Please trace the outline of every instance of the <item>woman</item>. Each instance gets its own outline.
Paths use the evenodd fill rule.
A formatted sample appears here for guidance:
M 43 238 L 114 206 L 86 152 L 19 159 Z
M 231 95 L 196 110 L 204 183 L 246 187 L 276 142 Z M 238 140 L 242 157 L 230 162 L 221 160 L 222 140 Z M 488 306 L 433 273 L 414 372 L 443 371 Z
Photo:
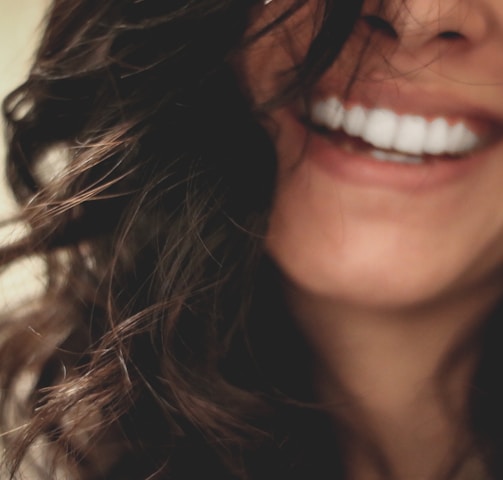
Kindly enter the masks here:
M 26 237 L 3 249 L 4 264 L 31 254 L 41 256 L 47 263 L 46 291 L 38 300 L 5 316 L 1 355 L 2 403 L 7 473 L 14 477 L 29 468 L 29 478 L 194 479 L 203 475 L 221 479 L 502 479 L 503 421 L 499 388 L 499 303 L 502 296 L 503 241 L 501 109 L 503 7 L 498 0 L 267 1 L 199 0 L 195 2 L 54 0 L 30 78 L 5 101 L 9 141 L 8 174 L 28 230 Z

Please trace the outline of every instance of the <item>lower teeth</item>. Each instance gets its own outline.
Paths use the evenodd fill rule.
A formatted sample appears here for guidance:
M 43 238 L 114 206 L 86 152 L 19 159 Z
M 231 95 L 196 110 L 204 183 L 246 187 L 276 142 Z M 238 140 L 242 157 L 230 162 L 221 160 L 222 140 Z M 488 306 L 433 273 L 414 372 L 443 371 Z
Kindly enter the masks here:
M 360 139 L 356 139 L 345 134 L 335 137 L 335 139 L 339 146 L 351 152 L 360 153 L 364 153 L 371 156 L 379 161 L 386 162 L 390 162 L 406 164 L 418 164 L 425 163 L 427 157 L 407 154 L 395 151 L 378 149 Z
M 396 152 L 386 152 L 382 150 L 375 149 L 370 151 L 370 155 L 376 159 L 380 161 L 388 161 L 398 163 L 418 164 L 424 162 L 424 158 L 419 156 L 409 155 Z

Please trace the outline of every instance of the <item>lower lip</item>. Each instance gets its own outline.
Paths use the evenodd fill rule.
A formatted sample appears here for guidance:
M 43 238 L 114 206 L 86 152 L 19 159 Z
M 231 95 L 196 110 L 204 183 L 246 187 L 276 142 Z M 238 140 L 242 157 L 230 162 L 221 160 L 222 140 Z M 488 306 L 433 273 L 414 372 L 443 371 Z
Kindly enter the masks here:
M 440 157 L 432 158 L 423 163 L 411 164 L 377 160 L 364 152 L 351 152 L 340 147 L 333 141 L 323 135 L 309 130 L 306 149 L 306 156 L 330 175 L 345 181 L 366 186 L 382 187 L 409 191 L 425 191 L 438 188 L 442 186 L 460 181 L 464 178 L 469 177 L 477 167 L 481 165 L 488 152 L 488 148 L 458 159 L 444 159 Z

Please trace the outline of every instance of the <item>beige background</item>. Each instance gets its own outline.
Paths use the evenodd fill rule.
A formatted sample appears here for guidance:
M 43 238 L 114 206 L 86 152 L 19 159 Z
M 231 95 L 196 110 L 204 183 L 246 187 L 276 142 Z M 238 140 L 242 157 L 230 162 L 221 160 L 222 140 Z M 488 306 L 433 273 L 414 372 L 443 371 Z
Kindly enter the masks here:
M 22 82 L 26 75 L 40 31 L 40 26 L 49 0 L 0 0 L 0 98 L 4 99 L 5 95 Z M 28 297 L 40 283 L 40 265 L 34 259 L 27 259 L 10 268 L 7 274 L 0 276 L 0 304 L 3 308 L 15 301 Z M 0 218 L 4 219 L 12 213 L 14 207 L 5 184 L 3 164 L 2 162 L 2 172 L 0 186 Z M 15 234 L 15 229 L 9 227 L 0 229 L 0 242 L 5 242 Z M 2 134 L 0 142 L 0 157 L 3 163 L 5 151 Z M 1 125 L 3 130 L 3 118 Z
M 25 79 L 40 30 L 41 23 L 46 5 L 48 4 L 48 0 L 0 0 L 0 98 L 2 98 Z M 11 206 L 6 193 L 5 183 L 1 185 L 0 214 L 3 218 Z M 0 154 L 3 161 L 4 155 L 3 134 L 0 146 Z

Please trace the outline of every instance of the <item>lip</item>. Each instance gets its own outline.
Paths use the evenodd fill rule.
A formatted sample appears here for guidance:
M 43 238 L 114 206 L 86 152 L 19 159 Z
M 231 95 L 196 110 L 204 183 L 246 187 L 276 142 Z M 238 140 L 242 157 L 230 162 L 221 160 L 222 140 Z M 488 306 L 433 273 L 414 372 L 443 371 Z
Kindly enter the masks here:
M 485 145 L 475 151 L 454 159 L 443 156 L 429 156 L 424 163 L 408 164 L 386 161 L 379 161 L 362 151 L 349 151 L 305 121 L 305 112 L 306 104 L 295 106 L 286 113 L 295 124 L 293 132 L 306 140 L 304 152 L 306 160 L 311 162 L 336 179 L 358 185 L 420 193 L 425 193 L 450 184 L 455 184 L 475 173 L 480 168 L 494 155 L 496 150 L 502 149 L 503 129 L 503 112 L 495 110 L 498 106 L 493 101 L 477 102 L 458 92 L 435 91 L 424 87 L 415 88 L 408 84 L 401 85 L 397 83 L 392 85 L 384 83 L 377 85 L 367 85 L 367 88 L 355 88 L 344 97 L 344 105 L 348 107 L 357 104 L 367 108 L 386 108 L 400 115 L 409 114 L 422 116 L 427 119 L 442 117 L 449 122 L 463 122 L 474 131 L 485 138 Z M 334 96 L 340 98 L 333 83 L 330 89 L 317 85 L 310 96 L 309 104 Z
M 372 187 L 382 187 L 400 190 L 420 192 L 431 190 L 456 181 L 471 174 L 489 153 L 490 149 L 484 149 L 464 157 L 453 160 L 434 157 L 424 163 L 416 164 L 407 164 L 385 161 L 379 161 L 368 155 L 355 152 L 351 152 L 339 147 L 329 139 L 319 133 L 310 131 L 306 153 L 309 159 L 333 177 L 356 184 Z
M 330 138 L 310 128 L 302 121 L 301 117 L 289 112 L 295 124 L 294 130 L 299 138 L 306 138 L 306 142 L 304 152 L 306 160 L 319 168 L 335 180 L 369 188 L 376 188 L 420 194 L 436 191 L 440 188 L 460 182 L 474 174 L 477 169 L 482 168 L 487 159 L 492 156 L 494 150 L 501 146 L 501 141 L 492 142 L 485 147 L 468 155 L 454 159 L 448 159 L 444 157 L 430 157 L 425 163 L 407 164 L 384 161 L 379 161 L 369 155 L 358 151 L 352 152 L 343 148 Z

